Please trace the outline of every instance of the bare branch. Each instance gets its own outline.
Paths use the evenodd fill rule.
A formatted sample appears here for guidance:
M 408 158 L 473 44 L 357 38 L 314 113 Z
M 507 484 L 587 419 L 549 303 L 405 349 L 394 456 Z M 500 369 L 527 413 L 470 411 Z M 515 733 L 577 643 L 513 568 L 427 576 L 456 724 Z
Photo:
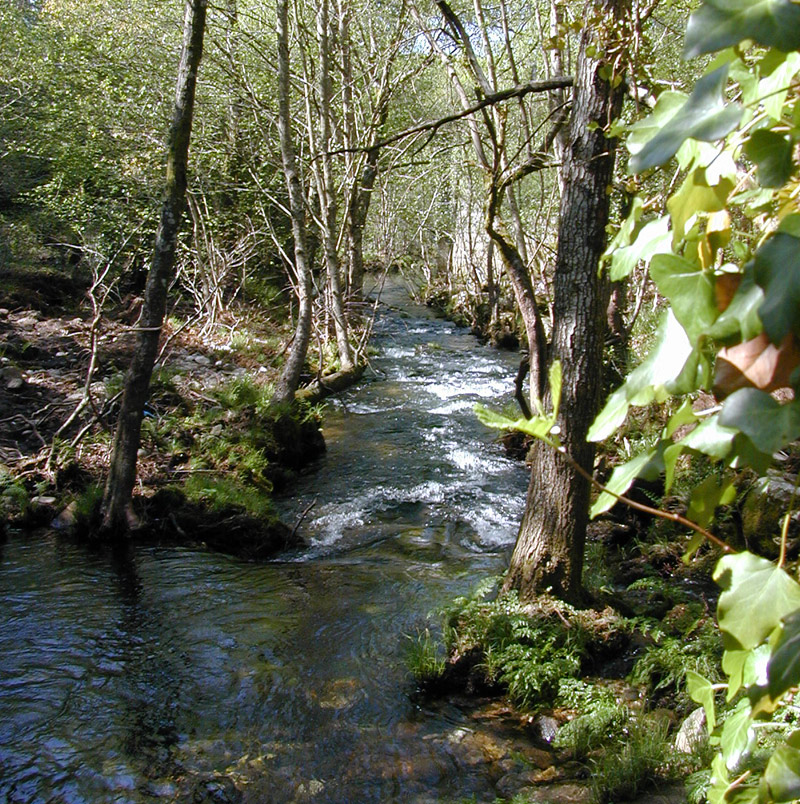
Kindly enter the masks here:
M 382 148 L 411 136 L 425 132 L 435 132 L 444 125 L 460 120 L 486 108 L 513 98 L 520 98 L 529 94 L 538 93 L 567 88 L 573 86 L 573 78 L 569 76 L 563 76 L 544 81 L 533 81 L 494 93 L 487 95 L 474 105 L 459 112 L 431 121 L 424 122 L 406 129 L 368 146 L 338 149 L 328 152 L 332 155 L 353 152 L 367 151 L 373 148 Z

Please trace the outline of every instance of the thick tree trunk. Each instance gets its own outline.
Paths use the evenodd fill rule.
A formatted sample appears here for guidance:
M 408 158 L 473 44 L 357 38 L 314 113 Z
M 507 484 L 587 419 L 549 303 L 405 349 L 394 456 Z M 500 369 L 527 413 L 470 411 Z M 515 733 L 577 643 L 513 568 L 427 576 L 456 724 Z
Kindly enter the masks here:
M 306 255 L 305 206 L 303 192 L 296 165 L 290 110 L 290 80 L 288 14 L 288 0 L 277 0 L 278 74 L 279 107 L 278 124 L 283 170 L 288 192 L 294 247 L 296 282 L 298 297 L 298 319 L 286 362 L 273 394 L 272 403 L 277 405 L 292 402 L 299 384 L 311 334 L 312 312 L 312 289 L 311 274 Z
M 178 74 L 175 109 L 169 139 L 165 198 L 151 266 L 145 290 L 137 348 L 127 373 L 115 435 L 103 502 L 103 532 L 115 534 L 124 533 L 135 521 L 131 504 L 136 475 L 137 455 L 140 443 L 142 417 L 159 343 L 166 308 L 167 292 L 173 269 L 178 231 L 186 203 L 187 167 L 197 76 L 203 48 L 207 0 L 190 0 L 186 6 L 183 47 Z
M 564 188 L 560 210 L 559 239 L 554 279 L 554 325 L 549 359 L 562 362 L 563 384 L 559 421 L 561 438 L 568 455 L 588 472 L 592 469 L 594 450 L 586 441 L 586 433 L 598 409 L 602 384 L 602 357 L 608 300 L 608 282 L 598 274 L 598 262 L 605 248 L 609 205 L 608 189 L 612 181 L 616 144 L 602 132 L 620 113 L 623 94 L 622 81 L 616 89 L 598 75 L 600 63 L 587 55 L 586 48 L 597 31 L 584 29 L 577 61 L 573 105 L 567 137 L 563 170 Z M 541 592 L 550 592 L 566 600 L 580 604 L 584 596 L 581 581 L 589 503 L 590 486 L 559 453 L 541 444 L 536 450 L 526 508 L 504 588 L 518 590 L 523 600 L 531 600 Z M 610 23 L 620 19 L 626 0 L 605 1 L 601 10 Z

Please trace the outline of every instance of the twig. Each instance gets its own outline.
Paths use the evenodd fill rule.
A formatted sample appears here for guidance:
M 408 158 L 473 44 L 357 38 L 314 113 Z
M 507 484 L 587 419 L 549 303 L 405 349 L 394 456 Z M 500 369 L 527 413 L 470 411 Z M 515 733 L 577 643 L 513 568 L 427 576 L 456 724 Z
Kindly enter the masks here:
M 290 540 L 296 535 L 299 528 L 305 518 L 318 501 L 318 497 L 315 497 L 313 501 L 304 509 L 297 521 L 291 533 Z

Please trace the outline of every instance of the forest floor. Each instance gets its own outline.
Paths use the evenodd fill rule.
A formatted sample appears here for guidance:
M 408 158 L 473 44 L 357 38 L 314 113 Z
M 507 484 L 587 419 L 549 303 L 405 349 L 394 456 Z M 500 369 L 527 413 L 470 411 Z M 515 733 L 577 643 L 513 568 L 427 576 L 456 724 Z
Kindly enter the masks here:
M 50 282 L 47 273 L 5 277 L 0 296 L 0 518 L 22 527 L 49 524 L 87 489 L 101 487 L 107 470 L 113 424 L 126 370 L 136 343 L 136 322 L 141 300 L 131 295 L 95 315 L 84 288 L 62 281 Z M 235 433 L 245 460 L 265 448 L 273 465 L 255 480 L 266 498 L 281 478 L 281 463 L 294 470 L 325 448 L 315 419 L 310 415 L 297 423 L 303 443 L 281 444 L 268 432 L 277 422 L 259 410 L 259 422 L 254 424 L 256 396 L 274 379 L 286 333 L 281 323 L 253 305 L 233 310 L 212 335 L 192 323 L 187 311 L 167 317 L 161 351 L 152 383 L 138 465 L 138 490 L 147 498 L 159 489 L 179 489 L 188 476 L 189 454 L 180 448 L 191 442 L 198 453 L 211 442 L 202 438 L 204 431 Z M 238 468 L 217 455 L 208 455 L 209 462 L 196 472 L 235 474 Z M 250 391 L 237 410 L 231 410 L 231 400 L 220 399 L 221 390 L 238 385 Z M 247 444 L 257 430 L 263 431 L 270 444 Z M 230 505 L 221 513 L 232 514 Z M 174 497 L 164 502 L 174 506 Z

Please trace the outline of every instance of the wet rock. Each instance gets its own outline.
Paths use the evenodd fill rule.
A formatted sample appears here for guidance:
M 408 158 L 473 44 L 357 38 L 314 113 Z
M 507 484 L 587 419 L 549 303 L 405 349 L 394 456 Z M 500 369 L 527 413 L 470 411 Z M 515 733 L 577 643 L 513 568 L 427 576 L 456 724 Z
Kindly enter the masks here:
M 76 521 L 77 504 L 74 500 L 65 508 L 52 521 L 51 526 L 54 530 L 69 531 L 75 527 Z
M 530 804 L 592 804 L 594 797 L 589 786 L 571 783 L 565 783 L 533 788 L 523 788 L 518 792 L 526 794 L 526 801 Z
M 701 707 L 693 711 L 682 723 L 676 736 L 674 745 L 676 752 L 687 753 L 693 753 L 696 749 L 702 745 L 707 738 L 705 710 Z
M 532 725 L 534 736 L 546 743 L 551 743 L 556 735 L 560 724 L 555 718 L 543 715 L 536 718 Z
M 2 376 L 3 385 L 8 392 L 17 392 L 23 389 L 26 383 L 22 373 L 16 366 L 7 366 L 3 369 Z
M 339 679 L 326 683 L 320 693 L 318 700 L 319 706 L 324 709 L 332 709 L 341 710 L 349 708 L 361 697 L 361 689 L 357 680 L 353 678 Z
M 687 801 L 685 784 L 679 783 L 670 783 L 637 798 L 633 802 L 633 804 L 683 804 Z
M 243 804 L 243 794 L 229 777 L 220 775 L 212 776 L 202 776 L 193 781 L 188 795 L 178 800 L 187 804 Z
M 779 552 L 779 540 L 776 535 L 781 532 L 781 525 L 784 514 L 789 508 L 795 492 L 796 478 L 790 474 L 784 475 L 772 470 L 749 490 L 744 500 L 741 511 L 742 529 L 745 534 L 752 534 L 752 541 L 745 545 L 748 549 L 770 558 L 776 558 Z M 795 536 L 797 531 L 797 516 L 790 529 L 790 536 Z M 795 539 L 790 539 L 790 552 L 796 552 Z
M 314 798 L 324 792 L 325 786 L 322 781 L 316 779 L 312 779 L 302 783 L 298 786 L 296 793 L 296 801 L 301 802 L 307 801 Z

